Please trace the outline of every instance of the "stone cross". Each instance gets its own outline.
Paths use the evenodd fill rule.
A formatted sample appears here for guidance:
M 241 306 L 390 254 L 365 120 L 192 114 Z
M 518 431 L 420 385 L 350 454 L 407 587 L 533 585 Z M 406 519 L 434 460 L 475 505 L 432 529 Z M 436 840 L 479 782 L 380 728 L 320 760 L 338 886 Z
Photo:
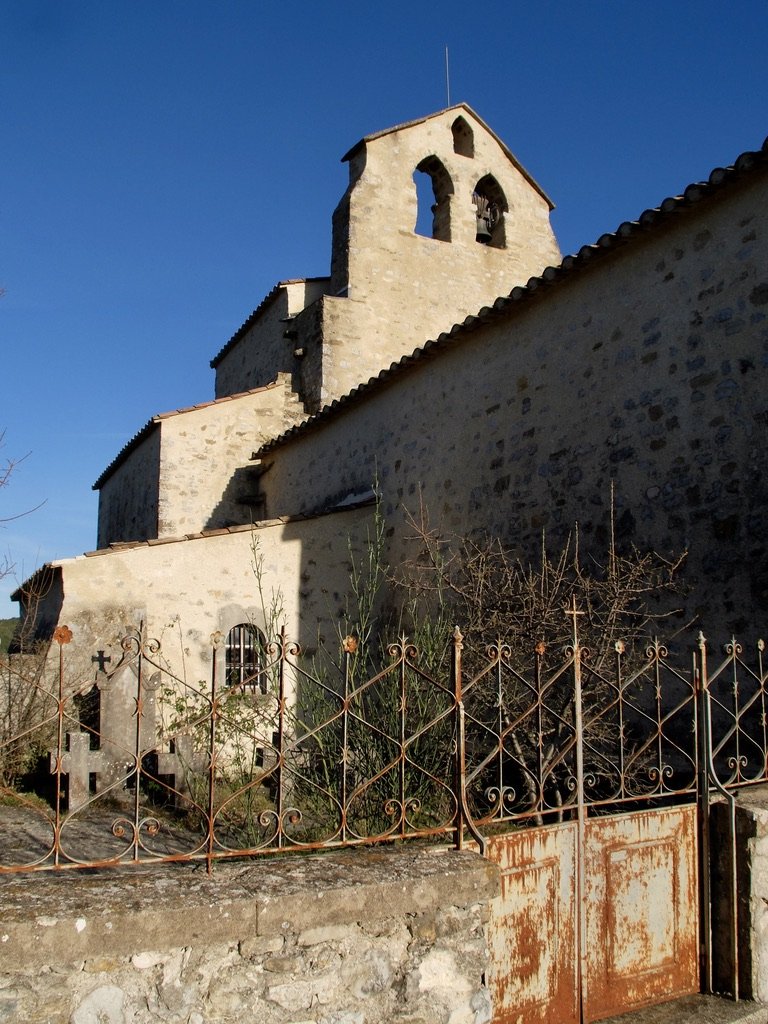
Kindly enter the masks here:
M 98 664 L 98 671 L 102 673 L 106 673 L 106 665 L 112 661 L 111 655 L 109 657 L 104 650 L 99 650 L 96 655 L 91 657 L 91 662 Z
M 90 734 L 83 732 L 71 732 L 66 734 L 68 749 L 58 756 L 55 750 L 50 752 L 50 770 L 52 774 L 59 772 L 68 776 L 68 786 L 67 807 L 68 811 L 75 811 L 86 804 L 90 796 L 90 773 L 103 773 L 106 766 L 103 751 L 90 749 Z
M 188 734 L 180 734 L 171 741 L 172 750 L 168 752 L 157 752 L 157 771 L 159 776 L 169 776 L 173 778 L 172 787 L 183 796 L 189 796 L 189 779 L 192 774 L 202 775 L 206 772 L 208 765 L 208 757 L 206 753 L 194 749 L 194 742 L 192 736 Z

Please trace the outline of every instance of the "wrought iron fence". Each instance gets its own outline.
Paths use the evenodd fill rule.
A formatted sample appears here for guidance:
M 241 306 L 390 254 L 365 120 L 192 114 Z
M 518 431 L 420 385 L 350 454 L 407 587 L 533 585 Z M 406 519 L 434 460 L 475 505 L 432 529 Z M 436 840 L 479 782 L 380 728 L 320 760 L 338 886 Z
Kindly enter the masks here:
M 419 651 L 403 636 L 390 646 L 377 673 L 364 673 L 355 639 L 348 637 L 335 670 L 309 659 L 283 634 L 266 644 L 250 675 L 231 684 L 221 666 L 221 636 L 213 637 L 209 683 L 192 686 L 166 662 L 160 644 L 138 630 L 122 638 L 120 661 L 108 670 L 102 658 L 95 678 L 73 679 L 70 665 L 71 631 L 61 626 L 54 635 L 59 657 L 54 673 L 8 675 L 0 741 L 0 873 L 190 861 L 212 862 L 222 859 L 424 838 L 461 845 L 470 837 L 481 844 L 491 831 L 695 798 L 704 776 L 725 791 L 767 778 L 766 679 L 760 642 L 753 663 L 733 640 L 713 671 L 708 668 L 708 646 L 702 637 L 691 655 L 672 657 L 658 640 L 639 653 L 620 645 L 597 659 L 579 643 L 575 608 L 573 644 L 564 651 L 517 651 L 500 641 L 483 652 L 467 651 L 458 628 L 452 638 L 450 662 L 440 674 L 425 671 Z M 19 783 L 23 753 L 46 751 L 49 786 L 37 781 L 37 796 Z M 14 687 L 24 687 L 25 720 L 15 718 Z

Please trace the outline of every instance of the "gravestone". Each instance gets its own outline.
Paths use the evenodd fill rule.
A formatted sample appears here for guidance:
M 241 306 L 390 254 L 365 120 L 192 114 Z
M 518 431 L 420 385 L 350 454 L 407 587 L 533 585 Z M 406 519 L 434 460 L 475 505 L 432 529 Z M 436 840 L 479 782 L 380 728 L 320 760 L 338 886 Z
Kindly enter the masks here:
M 50 770 L 52 774 L 60 774 L 68 776 L 67 797 L 67 809 L 74 812 L 86 804 L 90 796 L 90 776 L 93 772 L 98 775 L 104 772 L 105 758 L 102 750 L 93 750 L 90 746 L 90 734 L 85 732 L 71 732 L 66 734 L 67 747 L 58 758 L 56 751 L 50 751 Z

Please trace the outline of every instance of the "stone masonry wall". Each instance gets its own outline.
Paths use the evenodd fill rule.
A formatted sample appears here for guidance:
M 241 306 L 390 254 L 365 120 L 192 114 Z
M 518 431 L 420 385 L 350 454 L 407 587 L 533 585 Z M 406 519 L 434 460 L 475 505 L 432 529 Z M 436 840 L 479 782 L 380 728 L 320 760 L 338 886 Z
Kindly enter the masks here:
M 304 410 L 292 388 L 289 374 L 282 374 L 266 387 L 154 417 L 151 431 L 115 468 L 100 487 L 98 548 L 105 548 L 110 544 L 184 536 L 191 533 L 249 523 L 261 518 L 258 475 L 249 459 L 254 446 L 276 436 L 304 418 Z
M 447 534 L 490 533 L 516 543 L 524 557 L 535 557 L 542 531 L 556 544 L 579 522 L 583 548 L 605 553 L 611 480 L 615 482 L 618 537 L 671 556 L 688 549 L 687 580 L 700 586 L 689 609 L 707 629 L 739 632 L 768 609 L 768 489 L 763 466 L 768 437 L 768 402 L 764 385 L 768 346 L 768 177 L 754 173 L 748 180 L 669 218 L 665 224 L 550 286 L 459 333 L 432 358 L 429 354 L 342 412 L 266 454 L 273 464 L 264 481 L 269 516 L 308 511 L 378 481 L 392 542 L 390 565 L 407 554 L 405 512 L 427 508 L 432 526 Z
M 293 373 L 297 369 L 294 354 L 296 341 L 284 336 L 292 325 L 288 321 L 321 297 L 328 285 L 328 278 L 281 282 L 248 321 L 250 325 L 227 353 L 219 359 L 214 360 L 216 372 L 215 395 L 219 398 L 266 385 L 275 379 L 278 373 Z
M 768 786 L 761 785 L 737 791 L 735 811 L 738 919 L 738 965 L 740 997 L 768 1004 Z M 730 813 L 726 802 L 717 800 L 711 810 L 710 848 L 712 865 L 712 888 L 713 986 L 715 991 L 732 992 L 733 960 L 732 940 L 733 918 L 732 895 Z
M 472 853 L 410 847 L 393 850 L 361 851 L 218 866 L 212 878 L 186 867 L 85 877 L 68 875 L 0 878 L 3 915 L 0 925 L 0 1021 L 32 1024 L 240 1024 L 245 1020 L 268 1024 L 487 1024 L 491 1019 L 485 927 L 499 884 L 496 867 Z
M 274 437 L 304 417 L 303 407 L 292 390 L 289 374 L 281 374 L 273 384 L 254 391 L 172 414 L 163 419 L 158 527 L 157 537 L 173 537 L 252 522 L 262 517 L 258 500 L 259 482 L 249 461 L 255 439 Z
M 160 466 L 160 430 L 157 426 L 130 454 L 130 471 L 114 472 L 104 483 L 100 489 L 98 519 L 98 547 L 106 547 L 112 540 L 140 541 L 154 537 L 157 532 Z

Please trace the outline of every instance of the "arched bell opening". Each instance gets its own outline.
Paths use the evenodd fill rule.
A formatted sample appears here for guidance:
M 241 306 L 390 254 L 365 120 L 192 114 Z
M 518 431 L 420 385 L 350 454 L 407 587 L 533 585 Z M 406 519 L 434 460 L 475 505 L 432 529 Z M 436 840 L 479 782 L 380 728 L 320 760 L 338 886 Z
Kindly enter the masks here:
M 493 175 L 486 175 L 478 181 L 473 191 L 472 200 L 476 210 L 476 241 L 494 248 L 506 248 L 505 215 L 508 211 L 508 204 L 503 191 Z
M 453 138 L 453 149 L 456 154 L 469 158 L 474 158 L 474 134 L 468 122 L 462 116 L 458 116 L 451 126 Z
M 446 168 L 436 156 L 432 155 L 421 161 L 417 166 L 413 176 L 416 189 L 418 206 L 416 223 L 414 229 L 417 234 L 443 241 L 451 241 L 450 197 L 454 194 L 453 182 Z

